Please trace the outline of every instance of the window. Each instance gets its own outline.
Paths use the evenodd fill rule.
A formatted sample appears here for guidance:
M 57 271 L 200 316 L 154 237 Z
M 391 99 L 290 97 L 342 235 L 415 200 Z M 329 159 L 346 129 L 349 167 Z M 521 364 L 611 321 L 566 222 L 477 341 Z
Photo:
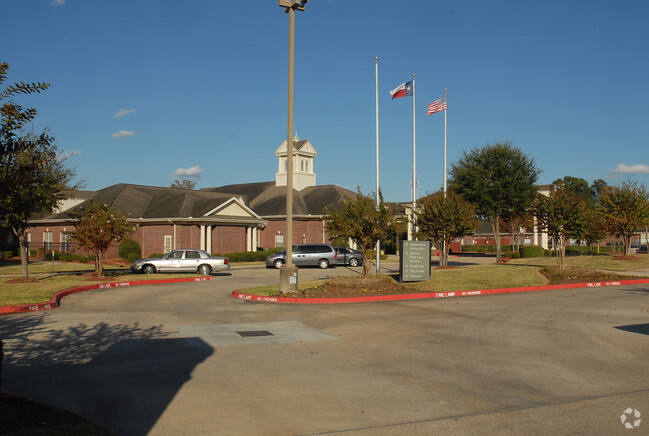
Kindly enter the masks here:
M 60 251 L 63 252 L 69 252 L 70 248 L 71 234 L 62 232 L 60 235 Z
M 53 232 L 52 232 L 47 231 L 43 233 L 43 250 L 46 251 L 51 251 L 53 248 Z
M 164 235 L 164 253 L 169 253 L 172 249 L 172 236 L 170 235 Z
M 200 254 L 198 252 L 194 251 L 186 251 L 185 258 L 188 259 L 196 259 L 200 258 Z
M 309 163 L 308 159 L 305 163 L 305 171 L 308 172 L 309 172 Z
M 277 233 L 275 236 L 275 247 L 283 247 L 284 245 L 284 235 L 280 233 Z
M 288 165 L 287 160 L 284 160 L 284 172 L 288 172 Z
M 305 163 L 304 160 L 301 160 L 301 172 L 304 172 Z

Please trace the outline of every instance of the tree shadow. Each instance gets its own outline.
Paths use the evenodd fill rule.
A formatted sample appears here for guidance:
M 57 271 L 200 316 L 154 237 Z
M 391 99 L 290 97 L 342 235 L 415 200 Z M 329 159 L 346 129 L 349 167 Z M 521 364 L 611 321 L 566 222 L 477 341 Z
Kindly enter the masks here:
M 180 389 L 191 377 L 192 371 L 213 353 L 213 349 L 199 338 L 179 338 L 169 337 L 174 333 L 164 332 L 161 325 L 142 329 L 138 324 L 131 325 L 102 322 L 92 325 L 80 324 L 63 329 L 48 329 L 47 321 L 35 324 L 36 317 L 16 317 L 11 319 L 2 318 L 0 337 L 4 340 L 3 389 L 9 392 L 19 393 L 37 401 L 58 407 L 88 418 L 119 434 L 143 435 L 148 433 Z

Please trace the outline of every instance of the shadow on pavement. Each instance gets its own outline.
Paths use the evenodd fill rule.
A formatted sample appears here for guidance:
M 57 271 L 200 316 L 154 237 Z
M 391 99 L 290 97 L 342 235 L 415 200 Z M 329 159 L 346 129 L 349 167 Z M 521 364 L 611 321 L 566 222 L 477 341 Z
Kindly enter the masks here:
M 193 370 L 213 353 L 213 349 L 200 338 L 171 338 L 159 326 L 142 329 L 137 325 L 111 324 L 104 322 L 91 326 L 80 324 L 61 330 L 48 330 L 45 324 L 34 325 L 34 318 L 24 317 L 2 318 L 0 336 L 4 341 L 3 390 L 61 408 L 90 419 L 118 434 L 144 435 L 148 433 L 184 384 L 190 379 Z
M 621 330 L 629 332 L 642 334 L 649 335 L 649 323 L 644 323 L 646 324 L 638 324 L 621 326 L 617 326 L 614 328 Z

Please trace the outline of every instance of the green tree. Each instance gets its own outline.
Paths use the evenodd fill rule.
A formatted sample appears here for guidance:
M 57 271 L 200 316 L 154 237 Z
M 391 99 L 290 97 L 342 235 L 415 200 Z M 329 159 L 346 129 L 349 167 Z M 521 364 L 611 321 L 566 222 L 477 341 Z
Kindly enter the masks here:
M 551 183 L 552 185 L 561 187 L 571 192 L 576 196 L 587 202 L 585 203 L 591 204 L 595 203 L 597 197 L 596 192 L 594 187 L 589 185 L 587 181 L 581 178 L 566 176 Z
M 0 156 L 0 184 L 3 188 L 3 194 L 0 198 L 0 209 L 8 225 L 19 240 L 21 257 L 22 274 L 23 278 L 28 279 L 28 248 L 27 231 L 29 227 L 29 220 L 34 216 L 40 214 L 51 214 L 58 203 L 65 198 L 69 191 L 78 188 L 79 184 L 74 185 L 70 184 L 76 173 L 73 169 L 64 167 L 64 160 L 57 155 L 57 148 L 54 142 L 54 138 L 45 132 L 37 136 L 33 132 L 17 138 L 15 143 L 18 147 L 10 153 L 6 153 Z
M 91 251 L 95 254 L 95 274 L 102 277 L 104 273 L 104 267 L 105 253 L 113 244 L 117 244 L 127 237 L 135 231 L 135 226 L 128 224 L 127 220 L 128 216 L 116 210 L 113 206 L 100 202 L 99 203 L 89 200 L 84 209 L 80 218 L 76 220 L 75 225 L 76 229 L 74 233 L 73 238 L 78 241 L 81 246 Z
M 26 108 L 19 105 L 14 102 L 14 96 L 22 94 L 28 94 L 39 93 L 49 87 L 49 84 L 41 83 L 36 83 L 28 84 L 21 82 L 8 86 L 4 89 L 0 91 L 0 101 L 2 105 L 0 108 L 0 156 L 10 155 L 19 150 L 25 144 L 18 140 L 20 130 L 33 120 L 37 113 L 36 108 Z M 8 62 L 0 62 L 0 86 L 6 81 L 9 68 Z
M 446 197 L 442 191 L 421 199 L 417 207 L 417 213 L 418 235 L 426 239 L 431 239 L 437 248 L 442 247 L 442 254 L 440 258 L 440 266 L 444 267 L 448 265 L 448 256 L 450 244 L 453 240 L 471 233 L 478 226 L 474 206 L 452 191 L 448 191 Z
M 595 179 L 591 185 L 595 198 L 595 203 L 598 203 L 600 197 L 602 193 L 608 189 L 609 185 L 604 180 L 600 179 Z
M 508 220 L 513 217 L 520 216 L 529 208 L 536 197 L 537 191 L 535 185 L 540 171 L 536 167 L 533 159 L 529 158 L 519 149 L 513 146 L 510 141 L 503 142 L 474 149 L 469 152 L 464 152 L 462 158 L 455 164 L 451 164 L 449 187 L 454 190 L 469 202 L 475 204 L 478 217 L 486 220 L 491 224 L 495 238 L 497 253 L 497 262 L 501 264 L 500 218 Z
M 539 227 L 545 230 L 553 239 L 555 243 L 559 270 L 565 270 L 565 250 L 571 238 L 580 239 L 584 233 L 588 222 L 587 211 L 588 207 L 586 201 L 562 186 L 553 186 L 548 197 L 539 194 L 534 206 L 535 214 L 539 223 Z
M 586 223 L 584 228 L 579 238 L 579 239 L 587 244 L 590 253 L 593 251 L 592 246 L 605 238 L 606 234 L 602 220 L 595 207 L 591 205 L 588 205 L 585 211 Z
M 369 275 L 372 263 L 366 256 L 367 250 L 372 249 L 378 240 L 384 240 L 390 235 L 396 233 L 398 229 L 398 224 L 392 211 L 384 202 L 381 194 L 379 191 L 379 205 L 377 209 L 376 196 L 364 196 L 358 187 L 358 193 L 355 197 L 342 199 L 338 206 L 325 209 L 325 219 L 327 231 L 332 239 L 341 237 L 355 241 L 362 252 L 364 257 L 364 265 L 363 274 L 365 278 Z
M 606 189 L 600 194 L 598 211 L 602 220 L 604 227 L 608 233 L 617 237 L 622 237 L 625 248 L 625 255 L 629 255 L 631 247 L 631 238 L 635 232 L 649 225 L 649 194 L 645 186 L 636 182 L 622 182 L 622 186 L 617 187 L 613 186 Z
M 181 180 L 177 179 L 170 185 L 170 188 L 184 189 L 189 190 L 194 190 L 196 185 L 196 183 L 197 182 L 186 179 Z

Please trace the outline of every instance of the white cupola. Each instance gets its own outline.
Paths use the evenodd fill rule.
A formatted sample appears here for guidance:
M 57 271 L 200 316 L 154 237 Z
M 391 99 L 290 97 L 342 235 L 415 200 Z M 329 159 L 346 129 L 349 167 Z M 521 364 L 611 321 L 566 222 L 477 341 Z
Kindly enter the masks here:
M 293 189 L 300 191 L 307 187 L 316 186 L 316 175 L 314 171 L 314 159 L 317 153 L 311 143 L 307 140 L 300 140 L 296 133 L 293 139 Z M 276 174 L 276 186 L 287 186 L 287 169 L 288 165 L 287 160 L 287 142 L 286 139 L 274 153 L 278 158 L 278 171 Z

